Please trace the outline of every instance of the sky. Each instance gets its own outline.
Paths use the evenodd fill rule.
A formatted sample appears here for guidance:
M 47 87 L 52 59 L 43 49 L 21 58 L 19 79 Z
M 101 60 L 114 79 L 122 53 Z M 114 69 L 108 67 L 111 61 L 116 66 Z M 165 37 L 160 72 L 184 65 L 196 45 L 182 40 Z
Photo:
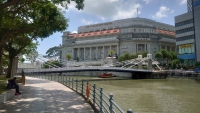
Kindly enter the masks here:
M 172 25 L 174 25 L 174 17 L 176 16 L 187 12 L 187 0 L 85 0 L 84 4 L 85 4 L 84 8 L 83 10 L 79 10 L 75 8 L 76 3 L 72 2 L 68 5 L 68 9 L 61 9 L 64 11 L 62 11 L 65 16 L 69 21 L 68 22 L 68 28 L 64 31 L 69 31 L 73 33 L 77 32 L 79 26 L 87 25 L 92 24 L 99 23 L 108 22 L 121 19 L 137 17 L 138 13 L 138 17 L 145 18 L 151 19 L 156 21 Z M 59 32 L 55 33 L 49 37 L 43 40 L 39 40 L 39 44 L 40 44 L 37 49 L 37 50 L 40 54 L 45 55 L 47 50 L 52 47 L 57 46 L 62 43 L 62 32 Z M 61 8 L 60 6 L 57 7 Z

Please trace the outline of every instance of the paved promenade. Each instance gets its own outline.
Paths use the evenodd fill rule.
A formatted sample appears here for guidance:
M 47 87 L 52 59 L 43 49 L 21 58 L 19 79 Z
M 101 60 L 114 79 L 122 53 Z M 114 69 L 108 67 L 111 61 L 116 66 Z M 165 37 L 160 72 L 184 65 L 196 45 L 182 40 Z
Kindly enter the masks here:
M 26 77 L 26 84 L 21 91 L 22 95 L 13 96 L 15 97 L 11 100 L 6 102 L 7 103 L 0 104 L 0 113 L 94 113 L 94 112 L 90 105 L 79 95 L 75 92 L 74 92 L 70 89 L 59 83 L 46 80 L 28 77 Z

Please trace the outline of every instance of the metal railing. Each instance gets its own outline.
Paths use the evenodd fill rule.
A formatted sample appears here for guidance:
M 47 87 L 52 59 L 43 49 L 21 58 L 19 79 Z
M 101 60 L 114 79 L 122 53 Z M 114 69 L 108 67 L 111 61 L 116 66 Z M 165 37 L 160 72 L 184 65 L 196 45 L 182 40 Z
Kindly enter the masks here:
M 103 90 L 103 88 L 97 88 L 96 84 L 88 84 L 90 83 L 86 80 L 81 79 L 83 80 L 74 79 L 73 77 L 69 77 L 65 75 L 54 75 L 50 73 L 45 75 L 41 73 L 36 74 L 34 73 L 28 73 L 28 75 L 27 76 L 44 79 L 48 79 L 49 80 L 58 82 L 68 87 L 74 91 L 80 94 L 85 98 L 86 98 L 88 102 L 90 102 L 92 106 L 94 106 L 97 111 L 101 113 L 126 113 L 122 108 L 118 105 L 117 104 L 113 99 L 113 94 L 107 95 Z M 90 91 L 88 98 L 86 95 L 87 91 L 86 91 L 89 86 L 89 93 Z M 131 109 L 127 110 L 127 113 L 132 113 L 133 113 Z

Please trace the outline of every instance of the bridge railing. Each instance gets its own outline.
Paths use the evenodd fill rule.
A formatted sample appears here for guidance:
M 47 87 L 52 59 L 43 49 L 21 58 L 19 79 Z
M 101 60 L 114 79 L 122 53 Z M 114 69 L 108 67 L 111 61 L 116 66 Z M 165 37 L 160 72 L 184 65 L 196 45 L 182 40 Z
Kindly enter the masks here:
M 96 69 L 100 70 L 100 71 L 105 69 L 109 70 L 107 69 L 123 70 L 128 70 L 126 71 L 130 70 L 128 71 L 132 70 L 143 71 L 148 71 L 150 70 L 140 69 L 132 69 L 128 68 L 114 67 L 110 67 L 96 66 L 91 66 L 87 67 L 69 67 L 65 68 L 67 67 L 63 68 L 48 68 L 40 69 L 42 68 L 34 69 L 24 69 L 24 71 L 29 73 L 30 72 L 36 72 L 34 73 L 40 72 L 38 73 L 42 72 L 46 72 L 51 71 L 51 72 L 56 71 L 54 72 L 59 71 L 65 71 L 70 70 L 72 71 L 75 70 L 73 71 L 78 70 L 83 70 Z
M 49 80 L 58 82 L 70 88 L 74 91 L 80 94 L 85 98 L 87 99 L 87 101 L 91 103 L 91 105 L 95 107 L 97 112 L 104 113 L 127 113 L 115 102 L 114 99 L 113 94 L 107 95 L 103 90 L 103 88 L 97 88 L 96 84 L 91 84 L 86 80 L 82 80 L 74 79 L 73 77 L 69 77 L 65 75 L 59 75 L 47 74 L 43 75 L 39 73 L 37 75 L 34 73 L 27 73 L 29 74 L 28 76 L 34 77 L 36 78 L 47 79 Z M 130 109 L 126 112 L 129 113 L 133 113 L 131 109 Z M 88 90 L 87 88 L 89 88 L 89 96 L 87 96 Z

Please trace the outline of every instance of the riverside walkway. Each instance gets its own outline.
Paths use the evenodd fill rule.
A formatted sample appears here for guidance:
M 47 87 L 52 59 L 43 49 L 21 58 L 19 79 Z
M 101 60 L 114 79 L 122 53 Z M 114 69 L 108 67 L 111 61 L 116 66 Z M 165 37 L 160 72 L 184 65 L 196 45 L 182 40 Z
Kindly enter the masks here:
M 51 81 L 36 78 L 26 77 L 26 84 L 21 91 L 22 94 L 20 95 L 15 96 L 10 100 L 2 104 L 0 104 L 0 113 L 51 113 L 94 113 L 94 112 L 91 106 L 87 103 L 86 102 L 83 97 L 78 94 L 65 86 L 59 83 Z

